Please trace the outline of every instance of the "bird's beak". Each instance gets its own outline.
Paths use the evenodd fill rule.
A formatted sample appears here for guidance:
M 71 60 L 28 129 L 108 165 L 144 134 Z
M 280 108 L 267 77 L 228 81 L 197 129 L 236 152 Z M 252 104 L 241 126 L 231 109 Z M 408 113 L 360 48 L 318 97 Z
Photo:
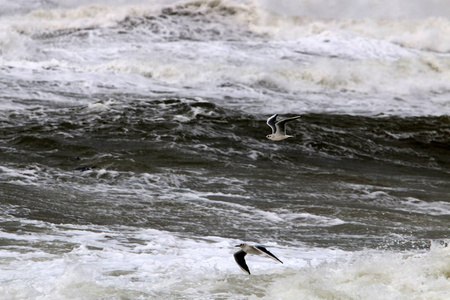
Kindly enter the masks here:
M 236 245 L 235 247 L 240 247 L 240 245 Z

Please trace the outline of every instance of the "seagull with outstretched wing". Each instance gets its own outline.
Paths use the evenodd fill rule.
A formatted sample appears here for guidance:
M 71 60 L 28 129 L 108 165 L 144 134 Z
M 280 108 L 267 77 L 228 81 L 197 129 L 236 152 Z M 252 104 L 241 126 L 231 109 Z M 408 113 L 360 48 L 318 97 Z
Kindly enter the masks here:
M 288 135 L 286 133 L 286 126 L 287 122 L 288 122 L 301 118 L 301 116 L 297 116 L 285 119 L 277 122 L 276 119 L 278 115 L 279 114 L 275 114 L 273 115 L 267 119 L 267 124 L 271 127 L 272 131 L 272 134 L 267 135 L 266 138 L 267 138 L 274 141 L 280 141 L 294 136 Z
M 268 251 L 265 247 L 258 245 L 252 246 L 244 243 L 242 244 L 237 245 L 234 247 L 239 247 L 242 249 L 240 250 L 234 254 L 234 257 L 236 262 L 242 270 L 246 272 L 250 275 L 251 274 L 245 260 L 245 256 L 248 254 L 259 255 L 264 255 L 269 257 L 283 264 L 284 263 L 275 256 L 275 255 Z

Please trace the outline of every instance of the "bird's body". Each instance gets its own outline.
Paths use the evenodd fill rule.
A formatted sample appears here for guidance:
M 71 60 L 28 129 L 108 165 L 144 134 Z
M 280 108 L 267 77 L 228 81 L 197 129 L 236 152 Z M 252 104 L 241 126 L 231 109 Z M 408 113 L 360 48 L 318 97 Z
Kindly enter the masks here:
M 275 114 L 273 115 L 267 119 L 267 123 L 269 127 L 270 126 L 272 130 L 272 134 L 267 135 L 266 138 L 267 138 L 274 141 L 280 141 L 294 136 L 288 135 L 286 133 L 286 123 L 297 119 L 301 117 L 302 116 L 298 116 L 290 118 L 285 119 L 277 122 L 276 119 L 278 115 L 279 114 Z
M 235 260 L 241 269 L 246 272 L 250 275 L 251 274 L 245 260 L 245 256 L 248 254 L 259 255 L 265 255 L 281 263 L 284 263 L 264 247 L 259 245 L 252 246 L 244 243 L 244 244 L 237 245 L 234 247 L 239 247 L 242 249 L 237 252 L 234 255 Z

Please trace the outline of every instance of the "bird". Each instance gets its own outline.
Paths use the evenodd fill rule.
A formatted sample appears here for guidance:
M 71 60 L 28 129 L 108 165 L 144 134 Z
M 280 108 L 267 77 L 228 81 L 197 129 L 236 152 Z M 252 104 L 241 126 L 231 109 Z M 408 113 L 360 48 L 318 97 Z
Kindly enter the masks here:
M 264 247 L 260 245 L 258 245 L 252 246 L 245 243 L 240 244 L 234 247 L 238 247 L 242 249 L 240 250 L 234 254 L 234 257 L 236 262 L 242 270 L 246 272 L 250 275 L 251 275 L 250 271 L 247 265 L 245 260 L 245 256 L 248 254 L 261 255 L 265 255 L 283 264 L 283 262 L 270 252 Z
M 273 115 L 267 119 L 267 125 L 271 127 L 272 131 L 272 134 L 267 135 L 266 138 L 267 138 L 274 141 L 280 141 L 294 136 L 287 135 L 286 132 L 286 123 L 297 119 L 301 118 L 301 116 L 297 116 L 289 118 L 276 122 L 276 117 L 277 119 L 278 114 Z

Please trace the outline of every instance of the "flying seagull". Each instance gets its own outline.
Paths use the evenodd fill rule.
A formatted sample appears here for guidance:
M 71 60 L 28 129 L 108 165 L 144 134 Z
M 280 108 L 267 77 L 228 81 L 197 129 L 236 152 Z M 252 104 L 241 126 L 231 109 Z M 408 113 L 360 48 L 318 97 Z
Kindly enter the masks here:
M 279 141 L 294 136 L 286 135 L 286 123 L 297 119 L 301 117 L 302 116 L 298 116 L 285 119 L 281 121 L 276 122 L 276 117 L 277 119 L 278 114 L 273 115 L 267 119 L 267 123 L 271 128 L 272 130 L 272 134 L 267 135 L 266 138 L 267 138 L 274 141 Z
M 283 262 L 265 248 L 265 247 L 258 245 L 252 246 L 244 243 L 242 244 L 237 245 L 234 247 L 239 247 L 242 249 L 237 252 L 234 255 L 235 260 L 241 269 L 246 272 L 250 275 L 250 271 L 247 265 L 245 260 L 245 256 L 248 254 L 261 255 L 265 255 L 283 264 Z

